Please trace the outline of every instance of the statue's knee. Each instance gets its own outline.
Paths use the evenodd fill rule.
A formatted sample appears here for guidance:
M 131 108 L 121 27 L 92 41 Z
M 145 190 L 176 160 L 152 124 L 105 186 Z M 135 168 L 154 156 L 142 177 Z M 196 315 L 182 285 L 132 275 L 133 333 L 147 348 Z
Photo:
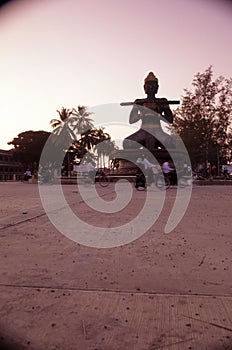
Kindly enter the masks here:
M 131 147 L 129 147 L 130 141 L 131 140 L 126 139 L 124 139 L 123 142 L 123 148 L 126 149 Z
M 128 149 L 135 148 L 135 142 L 132 140 L 128 138 L 124 139 L 123 143 L 123 147 L 124 149 Z

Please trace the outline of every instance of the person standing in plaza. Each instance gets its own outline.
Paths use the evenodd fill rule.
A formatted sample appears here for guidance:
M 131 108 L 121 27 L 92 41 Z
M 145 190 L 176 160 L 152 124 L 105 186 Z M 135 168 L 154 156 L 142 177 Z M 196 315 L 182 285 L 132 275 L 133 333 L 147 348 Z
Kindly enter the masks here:
M 32 174 L 29 168 L 27 168 L 26 172 L 24 174 L 24 181 L 28 181 L 32 176 Z
M 169 161 L 164 162 L 161 167 L 164 174 L 164 176 L 169 176 L 170 178 L 170 180 L 171 184 L 175 185 L 177 184 L 177 180 L 176 171 L 174 167 L 172 167 L 172 165 L 171 160 L 167 160 Z

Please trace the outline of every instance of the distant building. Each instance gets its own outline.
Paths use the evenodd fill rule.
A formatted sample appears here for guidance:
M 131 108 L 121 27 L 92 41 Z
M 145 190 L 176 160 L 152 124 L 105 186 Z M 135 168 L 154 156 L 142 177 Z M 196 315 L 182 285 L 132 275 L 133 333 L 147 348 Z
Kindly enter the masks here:
M 12 151 L 8 150 L 0 150 L 0 181 L 18 181 L 23 179 L 24 173 L 24 167 L 21 163 L 14 160 Z

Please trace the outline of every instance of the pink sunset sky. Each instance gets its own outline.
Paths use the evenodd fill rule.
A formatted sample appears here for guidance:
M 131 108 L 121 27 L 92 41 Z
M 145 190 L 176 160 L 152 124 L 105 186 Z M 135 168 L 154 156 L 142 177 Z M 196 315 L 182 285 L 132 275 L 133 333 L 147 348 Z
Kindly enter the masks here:
M 228 78 L 232 76 L 232 47 L 231 43 L 232 27 L 232 4 L 228 1 L 202 0 L 75 0 L 17 0 L 0 7 L 0 35 L 1 49 L 0 72 L 0 114 L 1 118 L 0 139 L 0 149 L 12 148 L 6 144 L 21 132 L 29 130 L 51 130 L 49 122 L 53 117 L 58 117 L 56 110 L 62 107 L 70 108 L 85 105 L 89 107 L 114 103 L 118 104 L 123 101 L 131 101 L 143 96 L 143 80 L 149 71 L 153 71 L 159 79 L 160 88 L 157 96 L 172 99 L 180 99 L 184 92 L 184 88 L 190 88 L 194 75 L 212 65 L 215 78 L 222 75 Z M 128 123 L 129 108 L 125 108 L 123 114 L 113 113 L 107 116 L 109 123 Z

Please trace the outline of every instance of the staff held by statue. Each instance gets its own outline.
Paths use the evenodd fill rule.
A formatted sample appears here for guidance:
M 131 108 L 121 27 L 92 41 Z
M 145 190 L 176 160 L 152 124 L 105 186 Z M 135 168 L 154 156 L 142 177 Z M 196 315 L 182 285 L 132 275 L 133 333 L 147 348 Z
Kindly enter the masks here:
M 180 101 L 178 100 L 168 100 L 164 102 L 166 103 L 164 104 L 171 105 L 175 105 L 180 104 Z M 135 104 L 135 102 L 123 102 L 119 104 L 122 106 L 130 106 Z M 165 103 L 158 101 L 154 102 L 157 104 L 160 104 L 161 105 Z

